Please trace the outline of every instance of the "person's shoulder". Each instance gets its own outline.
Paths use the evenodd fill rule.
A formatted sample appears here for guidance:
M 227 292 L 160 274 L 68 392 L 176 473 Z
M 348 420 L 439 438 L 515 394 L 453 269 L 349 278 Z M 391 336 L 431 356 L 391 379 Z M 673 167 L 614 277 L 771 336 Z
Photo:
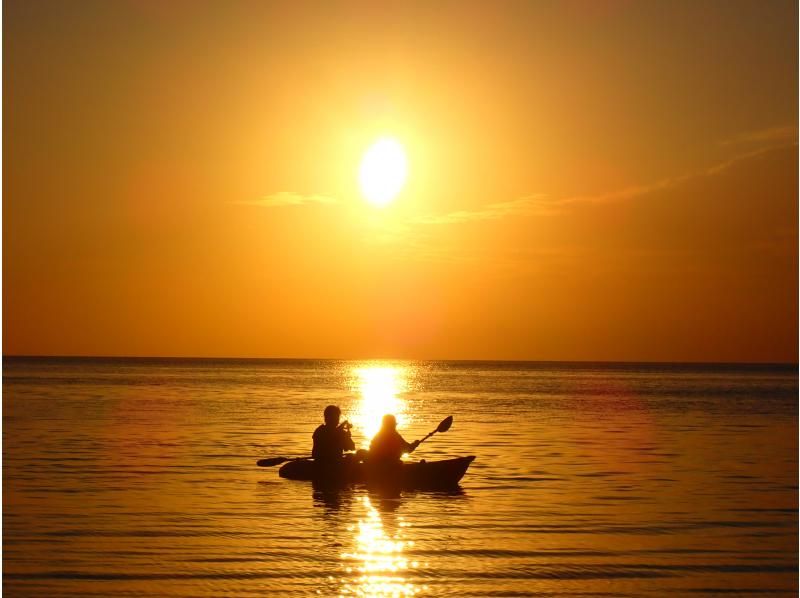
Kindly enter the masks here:
M 325 426 L 324 424 L 320 424 L 315 430 L 313 434 L 313 436 L 316 436 L 324 432 Z

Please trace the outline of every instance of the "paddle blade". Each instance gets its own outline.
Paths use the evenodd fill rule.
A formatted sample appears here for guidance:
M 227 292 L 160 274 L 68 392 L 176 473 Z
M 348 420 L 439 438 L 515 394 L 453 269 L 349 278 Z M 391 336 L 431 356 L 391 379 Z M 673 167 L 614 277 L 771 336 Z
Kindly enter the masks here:
M 437 428 L 437 433 L 442 433 L 448 431 L 452 425 L 453 421 L 453 416 L 449 416 L 442 421 Z
M 290 460 L 290 459 L 283 457 L 276 457 L 274 458 L 268 458 L 259 460 L 256 462 L 257 466 L 264 467 L 269 467 L 284 463 Z

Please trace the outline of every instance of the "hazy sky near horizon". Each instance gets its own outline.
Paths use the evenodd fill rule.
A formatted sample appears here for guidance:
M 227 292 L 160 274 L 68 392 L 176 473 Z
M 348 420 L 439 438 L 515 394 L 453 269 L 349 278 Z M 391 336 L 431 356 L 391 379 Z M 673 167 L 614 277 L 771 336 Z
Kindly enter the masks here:
M 798 92 L 797 2 L 753 1 L 371 2 L 4 1 L 3 6 L 3 354 L 580 360 L 796 361 L 798 356 Z M 404 145 L 410 165 L 407 186 L 384 210 L 367 205 L 359 194 L 355 173 L 364 150 L 380 135 L 394 136 Z

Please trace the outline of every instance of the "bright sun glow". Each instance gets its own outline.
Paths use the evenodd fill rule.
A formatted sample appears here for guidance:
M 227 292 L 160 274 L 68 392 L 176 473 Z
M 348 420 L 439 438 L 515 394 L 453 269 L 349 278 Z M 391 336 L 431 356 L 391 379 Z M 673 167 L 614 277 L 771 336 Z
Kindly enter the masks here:
M 406 422 L 406 402 L 402 395 L 408 390 L 407 369 L 401 366 L 374 365 L 355 368 L 352 373 L 354 377 L 353 388 L 361 396 L 355 412 L 351 414 L 352 422 L 360 433 L 363 448 L 368 448 L 369 443 L 380 428 L 382 417 L 386 414 L 395 414 L 400 429 Z
M 401 190 L 407 178 L 408 166 L 406 156 L 402 146 L 398 141 L 392 138 L 381 138 L 369 148 L 362 159 L 359 171 L 359 182 L 362 194 L 369 203 L 380 207 L 385 206 L 393 200 Z

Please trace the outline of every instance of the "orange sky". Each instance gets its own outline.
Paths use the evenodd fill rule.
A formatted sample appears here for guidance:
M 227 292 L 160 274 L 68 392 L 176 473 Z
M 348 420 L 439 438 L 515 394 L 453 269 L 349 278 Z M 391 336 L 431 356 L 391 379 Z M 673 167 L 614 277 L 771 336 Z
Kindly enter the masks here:
M 791 1 L 669 2 L 584 1 L 499 3 L 30 1 L 3 2 L 3 354 L 580 360 L 797 361 L 798 300 L 797 6 Z M 396 137 L 406 149 L 411 174 L 401 195 L 386 209 L 373 208 L 360 198 L 356 179 L 359 160 L 370 143 L 382 134 Z

